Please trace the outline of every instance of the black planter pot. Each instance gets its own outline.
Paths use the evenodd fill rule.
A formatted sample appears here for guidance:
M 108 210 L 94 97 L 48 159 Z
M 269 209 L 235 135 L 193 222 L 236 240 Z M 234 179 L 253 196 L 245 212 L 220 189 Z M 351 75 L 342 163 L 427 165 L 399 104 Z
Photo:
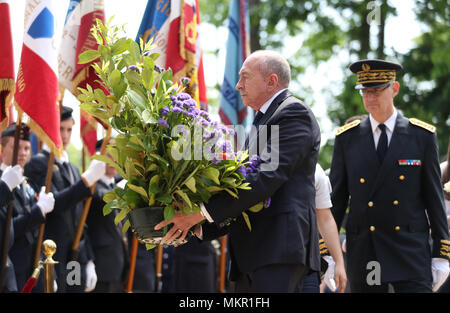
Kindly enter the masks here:
M 134 232 L 139 242 L 148 244 L 157 245 L 161 245 L 161 240 L 167 232 L 171 227 L 171 225 L 167 226 L 162 229 L 158 230 L 154 230 L 154 227 L 162 221 L 164 220 L 164 207 L 146 207 L 133 210 L 128 213 L 128 217 L 130 221 L 132 231 Z M 169 243 L 163 243 L 166 245 L 173 245 L 175 244 L 180 245 L 186 243 L 188 238 L 193 234 L 189 231 L 184 241 L 177 241 Z

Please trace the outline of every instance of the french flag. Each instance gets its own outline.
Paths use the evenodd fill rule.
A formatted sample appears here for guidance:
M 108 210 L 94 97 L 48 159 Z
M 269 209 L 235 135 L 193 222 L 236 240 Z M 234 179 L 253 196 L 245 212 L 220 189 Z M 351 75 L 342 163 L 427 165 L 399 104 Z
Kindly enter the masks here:
M 60 133 L 60 113 L 58 101 L 58 92 L 59 94 L 57 71 L 58 67 L 57 60 L 57 51 L 55 45 L 55 12 L 52 1 L 48 0 L 27 0 L 25 6 L 24 33 L 24 38 L 19 69 L 16 82 L 15 103 L 17 111 L 28 115 L 29 119 L 28 123 L 30 127 L 40 140 L 47 144 L 57 157 L 61 155 L 62 147 L 62 143 Z

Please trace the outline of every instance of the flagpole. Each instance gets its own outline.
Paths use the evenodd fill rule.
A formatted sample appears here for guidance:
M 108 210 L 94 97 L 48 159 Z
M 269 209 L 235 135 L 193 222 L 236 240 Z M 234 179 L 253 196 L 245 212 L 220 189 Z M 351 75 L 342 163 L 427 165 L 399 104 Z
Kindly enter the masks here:
M 224 293 L 225 293 L 225 278 L 226 258 L 226 250 L 227 240 L 227 236 L 222 236 L 221 239 L 221 254 L 219 266 L 219 292 Z
M 5 228 L 3 240 L 2 256 L 1 261 L 0 286 L 0 292 L 6 284 L 8 274 L 10 269 L 7 268 L 7 259 L 10 242 L 11 238 L 10 237 L 11 223 L 13 212 L 13 204 L 14 202 L 12 198 L 8 205 L 8 208 L 6 213 Z M 20 136 L 21 128 L 21 122 L 22 116 L 19 114 L 14 135 L 13 157 L 11 166 L 15 166 L 17 164 L 19 145 Z
M 80 242 L 83 231 L 84 226 L 87 218 L 92 200 L 92 196 L 91 196 L 85 201 L 83 210 L 77 230 L 77 232 L 74 241 L 72 245 L 72 260 L 76 260 L 78 258 L 79 248 L 78 250 L 79 242 Z M 102 144 L 100 152 L 101 155 L 104 155 L 106 148 L 107 144 L 108 145 L 111 134 L 111 127 L 108 127 L 106 136 L 105 137 Z M 96 185 L 96 183 L 94 183 L 90 188 L 92 194 L 94 193 Z
M 45 228 L 45 219 L 44 221 L 40 226 L 37 240 L 36 245 L 34 263 L 33 269 L 34 268 L 38 267 L 41 253 L 41 247 L 42 245 Z M 48 194 L 51 190 L 51 186 L 53 171 L 54 157 L 54 153 L 50 152 L 47 168 L 46 178 L 45 191 Z
M 161 290 L 160 286 L 162 282 L 162 269 L 163 249 L 163 245 L 159 245 L 157 248 L 156 259 L 156 285 L 155 283 L 156 292 L 161 292 Z
M 130 265 L 126 288 L 125 291 L 127 293 L 131 293 L 134 280 L 135 268 L 137 256 L 138 242 L 138 241 L 135 234 L 133 232 L 132 237 L 132 243 L 130 257 Z

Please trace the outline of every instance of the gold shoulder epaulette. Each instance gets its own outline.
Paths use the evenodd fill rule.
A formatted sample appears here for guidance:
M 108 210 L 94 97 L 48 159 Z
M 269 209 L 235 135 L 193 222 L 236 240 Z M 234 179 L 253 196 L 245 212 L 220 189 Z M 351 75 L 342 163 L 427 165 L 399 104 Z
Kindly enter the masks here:
M 358 119 L 356 120 L 355 120 L 338 128 L 336 132 L 336 136 L 337 136 L 350 129 L 359 125 L 362 122 Z
M 436 127 L 432 125 L 422 121 L 415 118 L 410 118 L 409 120 L 412 124 L 423 128 L 433 133 L 437 132 L 436 131 Z

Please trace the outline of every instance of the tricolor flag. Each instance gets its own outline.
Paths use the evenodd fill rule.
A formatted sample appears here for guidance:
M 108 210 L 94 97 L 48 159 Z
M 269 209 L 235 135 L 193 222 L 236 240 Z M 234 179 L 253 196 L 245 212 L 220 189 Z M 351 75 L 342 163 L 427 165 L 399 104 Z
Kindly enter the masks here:
M 57 72 L 57 52 L 54 46 L 55 24 L 55 17 L 53 3 L 51 0 L 43 0 L 39 1 L 31 0 L 27 0 L 25 6 L 24 38 L 19 69 L 16 82 L 15 101 L 16 109 L 21 113 L 26 113 L 30 119 L 28 123 L 33 132 L 49 147 L 56 157 L 61 156 L 62 146 L 62 142 L 60 134 L 60 112 L 58 102 L 58 93 L 59 95 Z
M 107 92 L 96 80 L 99 79 L 91 65 L 98 60 L 85 64 L 78 64 L 78 56 L 83 52 L 91 49 L 96 50 L 98 45 L 90 30 L 96 23 L 96 18 L 105 21 L 104 12 L 104 0 L 72 0 L 70 3 L 64 27 L 58 59 L 58 67 L 60 84 L 71 92 L 75 96 L 79 95 L 78 87 L 86 88 L 87 83 L 94 89 L 100 88 Z M 97 139 L 97 120 L 87 113 L 81 110 L 80 113 L 80 133 L 84 144 L 91 155 L 95 154 L 95 146 Z
M 14 58 L 13 52 L 12 35 L 10 21 L 10 17 L 9 0 L 0 0 L 0 41 L 1 45 L 0 54 L 0 132 L 8 126 L 10 118 L 12 118 L 10 108 L 11 110 L 11 102 L 15 87 Z
M 249 38 L 249 25 L 248 0 L 231 0 L 228 15 L 228 26 L 229 32 L 227 40 L 226 61 L 225 65 L 224 78 L 221 88 L 221 93 L 219 114 L 224 125 L 242 125 L 247 126 L 251 125 L 253 118 L 251 111 L 245 107 L 239 94 L 235 87 L 239 79 L 239 72 L 243 63 L 250 51 Z
M 198 4 L 198 0 L 149 0 L 139 29 L 137 42 L 141 36 L 147 42 L 152 36 L 157 47 L 154 51 L 160 53 L 161 57 L 156 61 L 159 66 L 165 68 L 171 68 L 174 74 L 174 81 L 178 81 L 181 77 L 186 77 L 190 78 L 190 82 L 186 91 L 200 104 L 201 109 L 208 110 L 207 106 L 206 87 L 204 79 L 202 56 L 202 51 L 198 34 L 198 29 L 200 22 Z

